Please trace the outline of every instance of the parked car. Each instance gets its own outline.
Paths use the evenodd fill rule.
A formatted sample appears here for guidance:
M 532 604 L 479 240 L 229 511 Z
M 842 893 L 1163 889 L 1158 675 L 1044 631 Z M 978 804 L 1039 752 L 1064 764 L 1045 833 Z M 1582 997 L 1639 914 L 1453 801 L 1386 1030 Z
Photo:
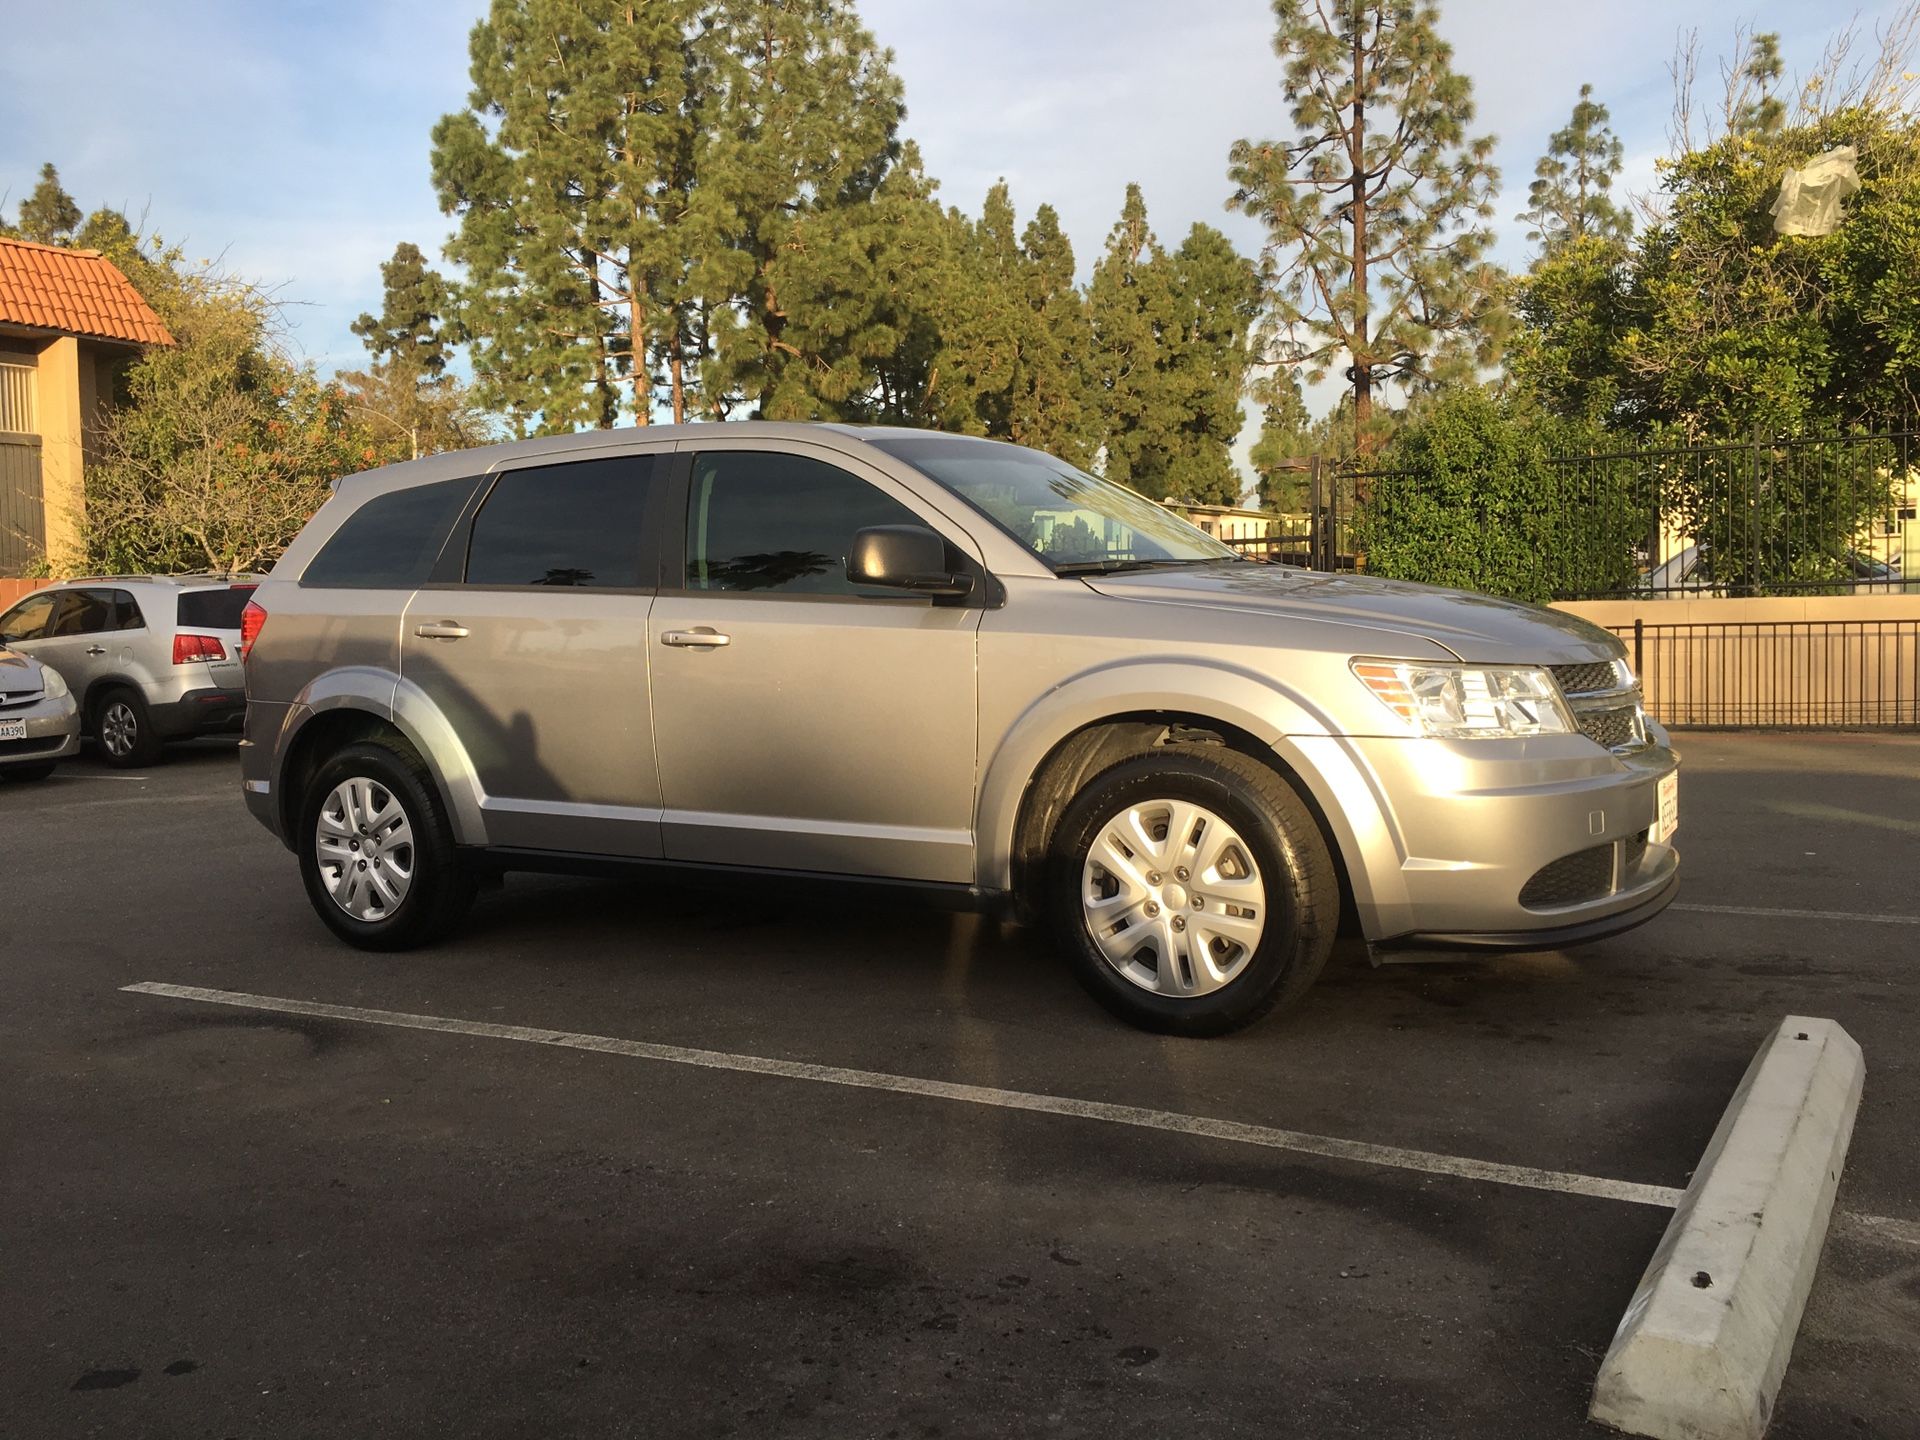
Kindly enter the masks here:
M 1725 598 L 1728 592 L 1725 583 L 1708 578 L 1706 561 L 1710 559 L 1709 548 L 1697 543 L 1687 545 L 1642 577 L 1636 589 L 1651 598 Z M 1897 556 L 1885 561 L 1851 548 L 1840 554 L 1840 565 L 1846 569 L 1848 579 L 1808 583 L 1807 590 L 1839 589 L 1842 585 L 1851 594 L 1899 593 L 1902 587 L 1901 562 Z
M 78 708 L 66 682 L 57 670 L 0 645 L 0 778 L 22 782 L 43 780 L 52 774 L 58 761 L 77 753 L 80 744 Z
M 119 768 L 152 764 L 166 741 L 241 730 L 245 707 L 244 678 L 239 658 L 240 615 L 259 578 L 192 575 L 95 577 L 62 582 L 31 593 L 0 616 L 0 642 L 59 669 L 78 698 L 84 733 L 97 740 L 104 761 Z
M 1300 996 L 1326 961 L 1344 912 L 1379 957 L 1431 947 L 1552 948 L 1633 927 L 1661 911 L 1676 891 L 1676 756 L 1647 715 L 1618 639 L 1572 616 L 1472 594 L 1249 562 L 1150 501 L 1040 452 L 998 442 L 904 430 L 748 422 L 555 437 L 429 458 L 345 479 L 254 595 L 242 622 L 250 703 L 242 761 L 245 802 L 293 852 L 313 907 L 338 937 L 374 951 L 412 947 L 450 930 L 486 870 L 602 871 L 633 865 L 873 882 L 1050 920 L 1090 992 L 1127 1020 L 1166 1032 L 1220 1034 Z

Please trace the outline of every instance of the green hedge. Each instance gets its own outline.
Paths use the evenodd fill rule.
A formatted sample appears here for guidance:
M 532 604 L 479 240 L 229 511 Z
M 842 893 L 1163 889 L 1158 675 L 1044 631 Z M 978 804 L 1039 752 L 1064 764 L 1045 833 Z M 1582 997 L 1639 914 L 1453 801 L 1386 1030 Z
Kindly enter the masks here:
M 1355 541 L 1370 573 L 1539 602 L 1567 596 L 1628 589 L 1637 577 L 1636 545 L 1643 540 L 1648 508 L 1637 495 L 1633 469 L 1584 458 L 1596 439 L 1561 420 L 1520 413 L 1479 388 L 1439 397 L 1397 434 L 1382 471 L 1363 481 L 1364 498 L 1358 508 Z

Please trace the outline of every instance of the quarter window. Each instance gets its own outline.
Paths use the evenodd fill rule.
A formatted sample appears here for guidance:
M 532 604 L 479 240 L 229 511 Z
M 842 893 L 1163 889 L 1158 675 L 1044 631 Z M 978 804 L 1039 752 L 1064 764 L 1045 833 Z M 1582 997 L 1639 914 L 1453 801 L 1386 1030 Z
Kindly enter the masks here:
M 473 522 L 466 569 L 467 584 L 609 588 L 639 588 L 652 584 L 642 577 L 641 537 L 644 508 L 654 463 L 651 456 L 624 456 L 507 471 L 499 476 Z
M 452 526 L 479 482 L 477 476 L 413 486 L 375 495 L 350 514 L 307 567 L 300 581 L 303 586 L 412 589 L 425 583 Z
M 866 595 L 899 598 L 900 592 L 851 585 L 844 564 L 855 531 L 876 525 L 925 525 L 920 517 L 870 484 L 834 466 L 802 456 L 772 452 L 723 451 L 699 455 L 692 470 L 687 531 L 687 584 L 690 589 L 814 595 Z

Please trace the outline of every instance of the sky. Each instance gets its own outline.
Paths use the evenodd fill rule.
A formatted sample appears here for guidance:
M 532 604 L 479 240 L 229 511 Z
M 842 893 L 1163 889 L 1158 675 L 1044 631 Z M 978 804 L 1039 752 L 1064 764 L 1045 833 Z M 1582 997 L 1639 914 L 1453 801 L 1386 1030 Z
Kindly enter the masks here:
M 84 210 L 111 203 L 189 253 L 274 287 L 286 305 L 295 351 L 327 371 L 366 363 L 350 322 L 379 303 L 379 265 L 404 238 L 435 256 L 450 228 L 431 192 L 428 155 L 431 125 L 466 102 L 466 38 L 486 0 L 210 0 L 156 4 L 120 0 L 0 1 L 0 213 L 11 215 L 48 159 Z M 1261 243 L 1257 225 L 1227 212 L 1226 152 L 1235 140 L 1289 135 L 1267 0 L 859 0 L 863 20 L 894 56 L 909 105 L 905 133 L 918 142 L 943 199 L 975 213 L 988 186 L 1005 177 L 1023 222 L 1044 201 L 1058 210 L 1085 276 L 1118 214 L 1127 182 L 1141 183 L 1156 233 L 1173 245 L 1199 220 L 1222 228 L 1250 255 Z M 1708 92 L 1739 23 L 1781 31 L 1789 74 L 1812 66 L 1828 34 L 1858 13 L 1868 29 L 1893 5 L 1830 0 L 1441 0 L 1441 30 L 1475 89 L 1478 134 L 1496 134 L 1502 178 L 1497 258 L 1525 264 L 1525 226 L 1514 221 L 1549 133 L 1564 124 L 1582 82 L 1592 82 L 1626 148 L 1625 186 L 1649 190 L 1666 145 L 1673 90 L 1667 67 L 1679 31 L 1699 29 Z

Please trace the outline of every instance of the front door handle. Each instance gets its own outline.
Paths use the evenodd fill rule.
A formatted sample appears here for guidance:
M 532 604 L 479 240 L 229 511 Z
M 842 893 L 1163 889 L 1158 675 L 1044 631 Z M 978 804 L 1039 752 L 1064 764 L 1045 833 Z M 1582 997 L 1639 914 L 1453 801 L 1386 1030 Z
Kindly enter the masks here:
M 86 649 L 85 653 L 91 656 L 99 656 L 108 653 L 104 647 L 96 646 L 91 646 Z
M 669 646 L 703 648 L 723 647 L 730 644 L 730 636 L 716 631 L 708 627 L 697 627 L 691 630 L 670 630 L 662 633 L 661 642 Z
M 444 622 L 426 623 L 416 626 L 415 635 L 425 638 L 457 639 L 466 637 L 469 633 L 467 628 L 455 622 L 443 621 Z

